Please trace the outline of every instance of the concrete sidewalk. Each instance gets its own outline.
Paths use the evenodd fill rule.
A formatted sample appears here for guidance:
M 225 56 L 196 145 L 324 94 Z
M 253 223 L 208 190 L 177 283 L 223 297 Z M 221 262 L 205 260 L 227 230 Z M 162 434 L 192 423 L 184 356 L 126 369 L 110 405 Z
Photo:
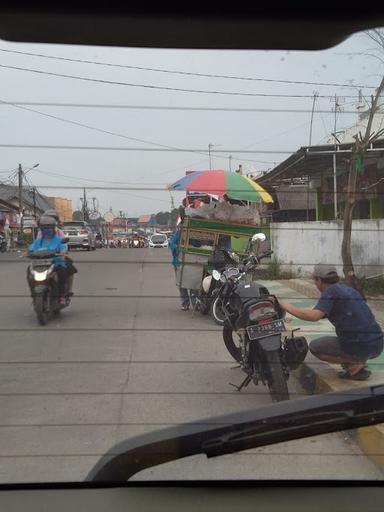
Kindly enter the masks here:
M 309 353 L 305 361 L 295 373 L 304 389 L 311 394 L 342 391 L 370 385 L 384 385 L 384 353 L 374 360 L 370 360 L 368 365 L 372 372 L 371 378 L 367 381 L 346 381 L 339 379 L 337 372 L 341 370 L 339 365 L 333 365 L 320 361 Z M 291 279 L 290 280 L 265 282 L 268 289 L 278 297 L 299 307 L 313 308 L 320 294 L 316 287 L 309 279 Z M 353 431 L 353 435 L 366 455 L 384 471 L 384 424 L 361 428 Z M 286 324 L 288 329 L 301 328 L 296 334 L 305 336 L 309 342 L 315 338 L 327 334 L 334 335 L 334 328 L 326 319 L 316 322 L 306 322 L 286 314 Z M 368 302 L 378 322 L 384 330 L 384 297 L 369 297 Z

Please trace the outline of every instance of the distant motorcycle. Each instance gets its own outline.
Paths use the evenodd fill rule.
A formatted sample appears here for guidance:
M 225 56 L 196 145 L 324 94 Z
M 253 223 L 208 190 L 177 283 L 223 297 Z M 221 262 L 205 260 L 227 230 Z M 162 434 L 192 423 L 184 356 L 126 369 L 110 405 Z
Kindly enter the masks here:
M 130 247 L 133 248 L 140 248 L 144 247 L 144 243 L 142 239 L 138 238 L 132 238 L 130 242 Z
M 1 253 L 5 253 L 7 250 L 7 241 L 4 234 L 2 233 L 0 233 L 0 251 Z
M 63 305 L 59 303 L 58 278 L 52 259 L 58 254 L 54 251 L 39 250 L 28 255 L 32 263 L 28 266 L 27 273 L 27 278 L 30 288 L 33 300 L 33 305 L 40 325 L 46 325 L 49 319 L 55 315 L 59 314 L 60 310 L 70 305 L 70 300 L 68 282 L 65 297 L 66 303 Z

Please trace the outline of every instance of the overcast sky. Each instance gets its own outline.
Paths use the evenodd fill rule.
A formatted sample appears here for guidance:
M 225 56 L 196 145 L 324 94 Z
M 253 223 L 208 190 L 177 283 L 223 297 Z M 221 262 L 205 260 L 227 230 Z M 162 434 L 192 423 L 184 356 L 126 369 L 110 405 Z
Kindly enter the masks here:
M 338 94 L 344 111 L 356 111 L 358 88 L 209 77 L 160 72 L 153 69 L 199 74 L 222 75 L 245 78 L 372 86 L 377 86 L 381 78 L 379 60 L 358 54 L 373 46 L 364 34 L 356 34 L 338 47 L 319 52 L 150 50 L 75 46 L 20 44 L 0 41 L 0 101 L 13 103 L 30 102 L 76 103 L 146 107 L 173 107 L 263 109 L 298 109 L 307 111 L 303 113 L 241 111 L 159 110 L 139 108 L 98 108 L 45 106 L 1 105 L 0 145 L 39 145 L 135 148 L 156 148 L 197 149 L 201 152 L 167 152 L 82 149 L 10 148 L 0 147 L 0 180 L 4 180 L 20 162 L 26 170 L 39 162 L 39 167 L 27 173 L 27 177 L 42 193 L 73 199 L 74 210 L 78 207 L 82 190 L 56 188 L 91 186 L 121 187 L 119 191 L 87 189 L 88 198 L 96 197 L 102 214 L 111 207 L 116 214 L 121 209 L 128 217 L 171 209 L 171 197 L 168 191 L 150 191 L 150 187 L 161 188 L 183 176 L 186 170 L 209 170 L 208 144 L 212 144 L 212 167 L 228 169 L 232 154 L 232 170 L 241 163 L 247 172 L 270 169 L 309 141 L 311 111 L 314 91 L 326 96 Z M 333 102 L 330 98 L 318 98 L 315 107 L 312 144 L 324 144 L 329 137 L 334 125 Z M 121 67 L 61 60 L 9 52 L 8 50 L 114 64 Z M 337 118 L 337 130 L 355 124 L 356 114 L 340 113 Z M 7 68 L 2 65 L 99 80 L 95 82 Z M 114 133 L 108 134 L 45 116 L 42 113 Z M 164 90 L 160 87 L 201 91 L 227 92 L 233 94 L 217 94 Z M 257 94 L 309 96 L 300 98 L 284 97 L 251 96 Z M 100 82 L 107 81 L 159 87 L 153 88 Z M 183 196 L 179 193 L 172 193 L 176 207 Z M 362 94 L 369 95 L 374 89 L 365 87 Z M 234 150 L 260 151 L 256 153 L 239 153 Z M 125 187 L 136 187 L 142 190 L 121 190 Z M 149 68 L 153 70 L 134 69 L 130 67 Z M 321 109 L 331 113 L 316 113 Z

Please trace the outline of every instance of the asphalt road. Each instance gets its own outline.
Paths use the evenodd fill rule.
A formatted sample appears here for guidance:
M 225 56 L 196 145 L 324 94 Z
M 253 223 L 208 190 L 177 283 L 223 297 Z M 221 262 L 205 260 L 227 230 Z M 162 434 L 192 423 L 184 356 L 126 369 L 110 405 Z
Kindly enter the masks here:
M 168 251 L 164 249 L 101 249 L 94 252 L 72 252 L 79 271 L 75 278 L 75 296 L 70 307 L 46 327 L 39 326 L 32 308 L 25 277 L 27 262 L 16 254 L 0 254 L 0 482 L 81 481 L 101 455 L 117 442 L 130 437 L 167 426 L 257 407 L 271 403 L 268 390 L 262 386 L 250 386 L 239 394 L 228 383 L 241 383 L 243 375 L 234 365 L 222 342 L 220 328 L 208 317 L 181 311 Z M 344 478 L 353 479 L 382 479 L 383 475 L 359 450 L 349 437 L 333 434 L 248 451 L 209 460 L 202 456 L 174 462 L 142 472 L 134 479 L 295 479 L 299 478 L 322 479 Z M 304 396 L 303 390 L 290 378 L 290 390 L 292 398 Z

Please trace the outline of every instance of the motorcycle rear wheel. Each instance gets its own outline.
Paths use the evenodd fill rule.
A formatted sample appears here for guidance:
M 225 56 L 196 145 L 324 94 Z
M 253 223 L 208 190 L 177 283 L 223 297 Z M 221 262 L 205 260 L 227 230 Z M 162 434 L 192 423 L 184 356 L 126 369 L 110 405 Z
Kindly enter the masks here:
M 45 299 L 43 294 L 39 294 L 34 297 L 34 306 L 38 321 L 40 325 L 46 325 L 48 320 L 48 313 L 46 310 L 45 303 Z
M 268 385 L 271 395 L 272 401 L 277 402 L 287 400 L 289 400 L 289 394 L 287 382 L 284 371 L 281 361 L 280 356 L 278 351 L 272 351 L 270 352 L 265 352 L 264 354 L 266 362 L 268 374 Z

